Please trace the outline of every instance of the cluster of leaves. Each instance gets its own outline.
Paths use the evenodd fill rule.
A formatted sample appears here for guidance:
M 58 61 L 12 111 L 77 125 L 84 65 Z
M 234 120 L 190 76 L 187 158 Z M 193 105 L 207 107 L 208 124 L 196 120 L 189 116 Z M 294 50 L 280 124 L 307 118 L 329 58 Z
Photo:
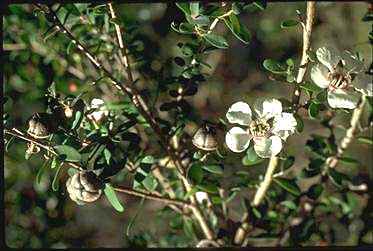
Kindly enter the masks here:
M 167 174 L 177 199 L 187 200 L 190 195 L 202 192 L 209 194 L 209 201 L 204 200 L 201 206 L 211 226 L 220 238 L 231 244 L 239 223 L 229 222 L 224 206 L 247 188 L 256 188 L 259 182 L 251 172 L 229 166 L 221 152 L 212 153 L 198 152 L 190 143 L 190 137 L 185 130 L 186 124 L 200 120 L 187 100 L 198 93 L 199 86 L 210 76 L 202 74 L 201 67 L 212 67 L 203 61 L 207 53 L 215 50 L 228 48 L 229 44 L 224 36 L 218 34 L 215 28 L 218 22 L 223 21 L 227 29 L 239 40 L 246 45 L 251 42 L 251 34 L 239 18 L 240 13 L 262 10 L 266 8 L 265 0 L 251 3 L 235 2 L 227 5 L 204 3 L 175 3 L 184 14 L 186 21 L 177 25 L 172 23 L 171 28 L 182 36 L 183 40 L 175 42 L 182 55 L 165 62 L 158 68 L 152 64 L 156 59 L 156 51 L 148 54 L 143 47 L 150 47 L 152 43 L 139 33 L 139 24 L 128 18 L 109 18 L 107 5 L 95 4 L 62 4 L 55 11 L 63 25 L 97 57 L 115 78 L 125 82 L 119 56 L 120 50 L 115 40 L 113 23 L 125 27 L 126 33 L 124 37 L 132 63 L 131 67 L 147 80 L 151 79 L 156 85 L 148 85 L 140 92 L 146 101 L 153 104 L 150 109 L 167 140 L 177 136 L 182 146 L 176 153 L 180 159 L 186 158 L 186 176 L 193 188 L 187 193 L 183 191 L 181 182 L 172 168 Z M 39 18 L 40 29 L 45 31 L 43 43 L 37 42 L 38 46 L 58 46 L 53 53 L 57 55 L 52 62 L 52 67 L 59 70 L 55 80 L 46 93 L 47 105 L 46 113 L 54 115 L 59 124 L 59 129 L 43 142 L 54 150 L 57 154 L 46 153 L 46 159 L 37 172 L 36 181 L 41 182 L 43 173 L 50 167 L 53 173 L 52 189 L 58 192 L 63 168 L 73 163 L 85 170 L 93 170 L 106 184 L 104 191 L 106 196 L 116 210 L 123 213 L 124 209 L 110 182 L 122 182 L 121 174 L 130 175 L 133 190 L 156 192 L 166 195 L 152 171 L 154 166 L 159 164 L 165 156 L 161 148 L 148 150 L 141 147 L 143 137 L 137 128 L 149 129 L 150 125 L 138 112 L 128 97 L 113 94 L 113 88 L 108 92 L 111 102 L 105 101 L 104 107 L 109 114 L 97 121 L 89 116 L 101 109 L 90 107 L 88 100 L 89 88 L 77 95 L 62 96 L 55 86 L 64 86 L 61 77 L 72 66 L 84 73 L 82 77 L 86 83 L 94 83 L 93 88 L 111 83 L 104 73 L 92 67 L 72 40 L 65 39 L 54 25 L 56 21 L 44 12 Z M 334 169 L 327 169 L 326 160 L 337 153 L 337 143 L 334 133 L 334 127 L 330 121 L 337 112 L 329 108 L 326 101 L 326 91 L 305 80 L 299 86 L 307 95 L 303 108 L 307 110 L 308 117 L 330 130 L 330 136 L 312 135 L 305 145 L 311 160 L 302 170 L 298 178 L 288 174 L 295 170 L 295 156 L 282 153 L 279 173 L 273 177 L 273 183 L 260 207 L 252 207 L 244 195 L 240 197 L 243 209 L 248 215 L 253 239 L 271 239 L 291 245 L 305 244 L 325 240 L 332 243 L 338 234 L 337 230 L 322 223 L 330 219 L 350 224 L 362 215 L 361 195 L 348 189 L 354 182 L 354 177 Z M 169 219 L 170 233 L 159 240 L 160 245 L 186 246 L 190 242 L 195 243 L 202 234 L 192 217 L 164 208 L 159 213 Z M 283 62 L 272 59 L 263 60 L 264 69 L 270 71 L 274 80 L 295 86 L 297 68 L 295 62 L 290 57 Z M 241 158 L 242 165 L 262 173 L 263 159 L 259 158 L 251 146 Z M 291 100 L 282 97 L 284 111 L 295 113 L 298 133 L 302 133 L 304 122 Z M 146 246 L 155 241 L 150 235 L 144 233 L 128 237 L 131 246 Z M 343 157 L 338 160 L 345 164 L 357 166 L 362 165 L 358 160 L 348 157 Z M 318 177 L 322 180 L 306 189 L 301 185 L 306 179 Z M 286 20 L 279 25 L 284 29 L 301 24 L 295 20 Z M 30 58 L 41 59 L 33 55 L 13 54 L 24 63 Z M 21 66 L 19 74 L 23 82 L 32 81 Z M 35 39 L 24 36 L 21 40 L 32 47 Z M 26 14 L 16 6 L 10 6 L 11 11 L 20 15 Z M 156 142 L 152 130 L 145 130 L 145 136 Z M 360 142 L 372 145 L 371 138 L 359 137 Z M 5 141 L 6 152 L 14 141 L 13 137 Z M 312 65 L 315 60 L 315 53 L 311 49 L 308 53 Z M 169 121 L 161 117 L 158 111 L 167 112 Z M 228 193 L 225 197 L 218 193 L 223 186 Z M 372 99 L 368 99 L 368 106 L 372 115 Z M 66 109 L 72 109 L 72 116 L 66 117 Z M 71 176 L 77 171 L 71 167 L 67 172 Z M 234 180 L 228 185 L 222 184 L 225 179 Z M 4 116 L 4 125 L 8 126 L 8 116 Z M 277 236 L 289 236 L 286 241 Z M 143 81 L 140 76 L 133 84 Z M 186 238 L 179 237 L 182 230 Z

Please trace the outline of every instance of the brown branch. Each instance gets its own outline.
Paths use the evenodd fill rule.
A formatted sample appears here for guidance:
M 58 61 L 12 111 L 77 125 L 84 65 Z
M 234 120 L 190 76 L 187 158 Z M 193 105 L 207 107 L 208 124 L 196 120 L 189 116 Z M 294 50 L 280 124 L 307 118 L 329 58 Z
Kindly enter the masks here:
M 58 153 L 54 151 L 53 147 L 48 146 L 36 140 L 30 136 L 23 134 L 14 128 L 10 130 L 5 128 L 4 129 L 4 133 L 10 135 L 14 136 L 36 145 L 40 147 L 53 154 L 54 155 L 58 156 Z M 66 161 L 63 162 L 65 162 L 74 168 L 75 168 L 82 171 L 84 169 L 78 165 L 74 163 Z
M 140 111 L 144 117 L 151 126 L 158 136 L 164 146 L 166 146 L 166 150 L 173 161 L 175 165 L 179 175 L 187 192 L 191 191 L 191 186 L 185 177 L 185 172 L 181 163 L 181 161 L 175 153 L 172 147 L 169 143 L 168 138 L 164 136 L 154 118 L 150 113 L 148 108 L 146 104 L 143 100 L 140 95 L 136 93 L 132 99 L 136 107 L 140 108 Z M 214 234 L 212 230 L 210 229 L 206 220 L 200 209 L 198 207 L 195 196 L 191 195 L 189 198 L 193 206 L 192 209 L 194 215 L 197 219 L 205 235 L 209 239 L 213 239 Z M 129 80 L 132 85 L 133 90 L 136 90 L 134 86 L 133 87 L 134 81 L 131 69 L 128 63 L 128 56 L 126 50 L 126 45 L 123 43 L 121 31 L 119 25 L 115 24 L 117 38 L 121 52 L 123 57 L 124 65 L 126 69 Z M 111 3 L 109 3 L 109 9 L 111 17 L 115 19 L 116 15 L 113 8 Z
M 84 53 L 94 65 L 98 69 L 103 71 L 106 76 L 110 78 L 115 86 L 116 87 L 131 98 L 132 102 L 139 112 L 150 125 L 159 138 L 162 144 L 175 164 L 176 168 L 185 188 L 188 193 L 192 189 L 185 177 L 185 172 L 181 163 L 181 161 L 174 152 L 168 141 L 167 137 L 164 136 L 160 128 L 151 114 L 146 104 L 138 92 L 133 84 L 134 83 L 131 72 L 129 67 L 127 67 L 127 71 L 131 87 L 123 84 L 114 77 L 89 51 L 84 45 L 77 40 L 67 28 L 63 25 L 54 11 L 48 6 L 48 14 L 52 16 L 54 20 L 54 24 L 76 45 L 78 49 Z M 191 195 L 189 199 L 193 205 L 192 210 L 195 216 L 199 222 L 204 233 L 208 239 L 213 239 L 213 232 L 209 227 L 205 218 L 198 207 L 196 201 L 195 196 Z M 39 4 L 34 4 L 39 8 L 45 11 Z M 125 54 L 123 56 L 127 56 L 125 50 L 123 50 Z
M 190 208 L 194 207 L 194 206 L 184 201 L 176 199 L 171 199 L 159 196 L 154 194 L 142 192 L 137 191 L 130 188 L 128 188 L 116 186 L 114 189 L 115 191 L 124 193 L 132 195 L 149 199 L 163 202 L 167 204 L 171 204 L 180 206 L 184 207 L 188 207 Z
M 300 64 L 298 74 L 296 80 L 296 84 L 294 88 L 292 100 L 293 105 L 297 107 L 299 103 L 301 93 L 300 84 L 302 81 L 306 71 L 306 66 L 309 60 L 307 53 L 310 47 L 312 27 L 315 15 L 315 4 L 317 4 L 313 1 L 307 1 L 307 17 L 305 26 L 303 23 L 303 50 Z

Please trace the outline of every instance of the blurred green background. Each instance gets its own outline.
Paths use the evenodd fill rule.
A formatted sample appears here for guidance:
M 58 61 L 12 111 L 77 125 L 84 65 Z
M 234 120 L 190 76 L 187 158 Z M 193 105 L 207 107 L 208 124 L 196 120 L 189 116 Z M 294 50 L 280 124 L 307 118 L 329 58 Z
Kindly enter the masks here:
M 36 183 L 35 176 L 42 163 L 40 156 L 34 156 L 27 162 L 24 157 L 26 143 L 17 139 L 8 152 L 4 152 L 5 204 L 5 238 L 7 246 L 17 248 L 27 247 L 36 248 L 46 247 L 57 248 L 80 247 L 126 247 L 135 244 L 126 237 L 126 228 L 139 207 L 140 199 L 123 195 L 119 196 L 125 206 L 125 213 L 117 213 L 104 197 L 94 204 L 82 207 L 75 204 L 67 196 L 62 181 L 58 192 L 52 191 L 51 186 L 54 170 L 45 173 L 40 184 Z M 113 97 L 107 83 L 91 84 L 98 76 L 91 64 L 75 50 L 68 53 L 69 41 L 61 33 L 44 40 L 43 35 L 49 26 L 45 20 L 34 15 L 32 5 L 7 5 L 3 19 L 3 91 L 8 100 L 3 110 L 10 115 L 10 126 L 25 130 L 25 122 L 33 113 L 46 110 L 45 91 L 54 80 L 60 93 L 76 95 L 83 91 L 88 91 L 86 98 L 100 97 L 109 100 Z M 261 64 L 265 58 L 284 60 L 290 57 L 299 65 L 302 47 L 302 33 L 300 26 L 287 29 L 280 29 L 281 21 L 297 18 L 296 13 L 297 8 L 304 14 L 306 4 L 302 2 L 288 3 L 269 3 L 265 10 L 240 15 L 240 19 L 248 28 L 254 37 L 249 45 L 245 45 L 231 35 L 222 21 L 217 25 L 216 32 L 226 37 L 230 46 L 227 50 L 216 50 L 209 53 L 204 61 L 213 67 L 202 70 L 211 77 L 200 86 L 197 95 L 187 99 L 194 108 L 198 119 L 216 120 L 225 117 L 225 113 L 233 102 L 240 100 L 252 103 L 257 96 L 289 97 L 292 87 L 268 79 L 269 74 Z M 160 64 L 168 65 L 171 58 L 182 55 L 176 44 L 186 39 L 170 29 L 171 21 L 178 23 L 184 21 L 184 15 L 174 4 L 153 3 L 149 4 L 122 4 L 115 6 L 122 19 L 129 23 L 139 22 L 136 35 L 138 50 L 145 61 L 137 67 L 146 74 L 140 77 L 150 90 L 156 89 L 156 76 Z M 372 48 L 368 41 L 368 34 L 371 30 L 371 23 L 360 21 L 370 6 L 364 2 L 323 2 L 316 5 L 316 18 L 313 29 L 311 46 L 315 49 L 324 45 L 331 45 L 341 50 L 348 49 L 360 52 L 368 66 L 372 60 Z M 154 246 L 172 247 L 190 245 L 182 237 L 182 230 L 164 226 L 173 218 L 171 213 L 165 220 L 155 212 L 164 206 L 157 202 L 145 201 L 130 232 L 131 236 L 142 236 L 136 240 L 147 239 L 149 247 Z M 296 156 L 294 176 L 306 165 L 308 159 L 303 146 L 311 133 L 328 133 L 320 125 L 318 121 L 306 119 L 304 133 L 289 138 L 286 151 Z M 346 154 L 360 160 L 359 169 L 341 165 L 342 170 L 366 177 L 371 183 L 372 177 L 372 149 L 353 141 Z M 333 245 L 357 245 L 356 240 L 351 239 L 345 226 L 338 226 L 341 238 L 335 239 Z M 235 200 L 230 203 L 230 219 L 238 221 L 242 212 Z M 98 31 L 90 31 L 90 36 L 98 36 L 101 40 L 113 42 L 115 34 L 111 32 L 112 37 L 106 37 Z M 357 215 L 362 214 L 368 203 L 368 196 L 361 196 Z M 251 170 L 257 175 L 264 173 L 265 162 Z M 231 155 L 226 163 L 240 163 L 239 157 Z M 336 118 L 337 123 L 348 123 L 348 115 Z M 128 177 L 120 176 L 116 178 L 126 184 L 130 184 Z M 182 71 L 176 66 L 170 66 L 169 72 L 176 73 Z M 318 239 L 310 240 L 309 245 L 322 245 Z M 343 135 L 343 131 L 336 129 L 337 139 Z M 307 187 L 313 181 L 306 181 L 300 188 Z M 372 130 L 368 130 L 365 135 L 372 137 Z M 112 23 L 106 23 L 102 26 L 106 29 Z M 104 44 L 110 52 L 110 43 Z M 84 42 L 90 43 L 88 34 Z M 76 6 L 84 10 L 84 4 Z M 248 168 L 241 166 L 236 164 L 238 168 Z

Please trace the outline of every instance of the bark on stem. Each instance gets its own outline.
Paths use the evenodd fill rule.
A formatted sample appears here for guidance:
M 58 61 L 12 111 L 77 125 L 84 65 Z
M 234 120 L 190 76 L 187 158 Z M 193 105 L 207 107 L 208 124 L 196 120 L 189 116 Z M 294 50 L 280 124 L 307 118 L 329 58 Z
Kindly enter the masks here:
M 333 168 L 337 166 L 338 160 L 342 155 L 349 145 L 354 137 L 356 131 L 358 127 L 360 117 L 361 117 L 365 103 L 366 103 L 366 96 L 362 95 L 361 99 L 358 106 L 354 109 L 350 123 L 350 127 L 347 129 L 346 134 L 342 139 L 337 149 L 337 154 L 334 156 L 329 157 L 326 161 L 327 166 L 328 167 L 324 169 L 323 175 L 327 172 L 328 168 Z
M 292 102 L 295 106 L 298 106 L 300 98 L 301 92 L 300 88 L 299 86 L 302 81 L 306 71 L 306 63 L 307 65 L 309 59 L 307 53 L 310 47 L 312 27 L 315 15 L 315 6 L 316 2 L 312 1 L 308 1 L 307 4 L 307 16 L 306 23 L 303 29 L 303 48 L 301 60 L 299 69 L 296 81 L 297 84 L 295 85 L 293 93 Z
M 165 198 L 166 197 L 160 197 L 160 196 L 149 193 L 142 192 L 134 190 L 130 188 L 120 187 L 117 186 L 113 188 L 115 191 L 124 193 L 132 195 L 149 199 L 154 200 L 160 201 L 165 203 L 168 204 L 178 205 L 184 207 L 188 207 L 193 208 L 193 206 L 186 202 L 181 200 Z
M 259 205 L 264 197 L 264 196 L 270 185 L 272 180 L 272 176 L 278 163 L 278 157 L 272 156 L 270 159 L 267 169 L 264 179 L 261 183 L 255 195 L 253 202 L 253 206 L 255 207 Z
M 254 207 L 258 206 L 262 200 L 271 183 L 273 174 L 278 163 L 278 157 L 272 156 L 270 159 L 264 179 L 261 183 L 256 193 L 253 201 L 252 204 Z M 241 225 L 237 230 L 234 239 L 234 243 L 237 245 L 241 245 L 243 242 L 247 234 L 249 228 L 248 217 L 249 216 L 247 212 L 245 212 L 241 220 Z

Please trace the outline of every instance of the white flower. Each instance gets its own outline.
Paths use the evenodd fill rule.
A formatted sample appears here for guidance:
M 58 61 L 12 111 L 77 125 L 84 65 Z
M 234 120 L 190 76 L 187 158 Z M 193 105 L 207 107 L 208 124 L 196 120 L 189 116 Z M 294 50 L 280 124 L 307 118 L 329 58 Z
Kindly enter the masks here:
M 98 110 L 87 115 L 88 117 L 89 118 L 95 120 L 96 122 L 100 121 L 103 117 L 107 116 L 108 114 L 109 113 L 104 104 L 104 101 L 101 99 L 94 98 L 91 102 L 90 108 L 88 109 L 96 109 Z
M 361 95 L 361 93 L 365 95 L 372 96 L 372 77 L 364 73 L 365 67 L 364 63 L 356 58 L 357 57 L 346 51 L 342 53 L 340 53 L 334 49 L 329 47 L 321 47 L 316 52 L 316 56 L 321 64 L 318 64 L 311 69 L 311 78 L 315 84 L 322 88 L 328 88 L 328 95 L 327 97 L 329 105 L 333 108 L 344 108 L 353 109 L 356 107 Z
M 240 127 L 232 127 L 227 133 L 225 138 L 227 146 L 234 152 L 241 152 L 247 149 L 250 144 L 251 139 L 253 139 L 255 152 L 262 158 L 268 158 L 276 155 L 282 150 L 282 141 L 286 140 L 288 136 L 294 133 L 297 123 L 294 117 L 291 113 L 282 112 L 282 106 L 281 102 L 273 98 L 259 98 L 254 104 L 255 117 L 253 115 L 250 106 L 244 102 L 236 102 L 230 107 L 226 115 L 227 118 L 230 123 L 235 123 L 249 127 L 245 130 Z

